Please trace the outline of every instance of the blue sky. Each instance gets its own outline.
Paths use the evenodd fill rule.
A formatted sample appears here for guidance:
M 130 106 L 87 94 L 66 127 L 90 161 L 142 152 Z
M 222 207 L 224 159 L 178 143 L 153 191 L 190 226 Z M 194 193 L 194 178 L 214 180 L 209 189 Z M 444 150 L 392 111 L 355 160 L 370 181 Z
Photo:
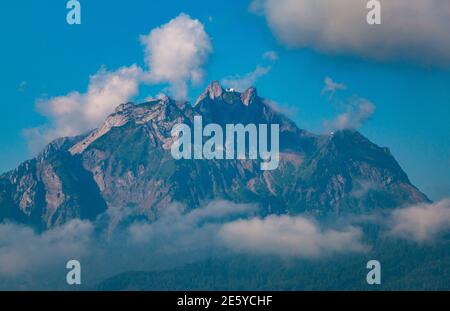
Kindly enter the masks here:
M 259 65 L 271 70 L 254 82 L 261 96 L 276 101 L 303 128 L 316 132 L 325 132 L 324 123 L 346 110 L 350 99 L 363 98 L 374 104 L 375 112 L 358 129 L 376 144 L 389 147 L 414 184 L 435 200 L 450 196 L 450 70 L 445 62 L 433 61 L 431 65 L 401 45 L 397 50 L 379 56 L 366 51 L 354 51 L 344 46 L 336 51 L 314 43 L 292 41 L 292 34 L 283 35 L 281 26 L 272 20 L 268 12 L 257 14 L 249 9 L 250 1 L 222 1 L 182 0 L 113 2 L 104 0 L 82 1 L 82 24 L 69 26 L 66 22 L 66 1 L 43 0 L 37 1 L 4 1 L 0 3 L 1 67 L 0 162 L 0 173 L 9 170 L 34 155 L 28 148 L 30 138 L 24 135 L 24 129 L 34 128 L 47 123 L 48 119 L 36 109 L 36 99 L 49 97 L 62 96 L 74 91 L 85 92 L 91 76 L 104 65 L 109 71 L 134 64 L 146 68 L 144 49 L 140 41 L 140 35 L 148 35 L 151 30 L 167 23 L 182 12 L 201 22 L 211 41 L 213 51 L 203 66 L 205 74 L 201 82 L 189 88 L 188 97 L 193 102 L 210 81 L 250 73 Z M 164 82 L 140 85 L 137 101 L 157 94 L 167 86 Z M 345 90 L 337 91 L 330 101 L 330 95 L 322 93 L 326 76 L 346 86 Z M 263 53 L 273 50 L 278 56 L 276 60 L 263 59 Z M 422 54 L 437 59 L 441 56 L 425 49 Z M 408 40 L 405 44 L 415 46 Z

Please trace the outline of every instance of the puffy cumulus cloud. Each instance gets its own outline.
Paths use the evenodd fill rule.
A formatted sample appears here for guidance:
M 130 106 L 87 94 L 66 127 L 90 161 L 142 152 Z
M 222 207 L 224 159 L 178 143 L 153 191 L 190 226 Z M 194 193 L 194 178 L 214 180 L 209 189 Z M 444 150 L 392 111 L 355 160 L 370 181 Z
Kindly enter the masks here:
M 263 219 L 257 218 L 245 220 L 239 220 L 225 224 L 219 233 L 222 240 L 227 246 L 237 251 L 268 255 L 293 256 L 303 258 L 315 258 L 332 254 L 351 252 L 363 252 L 368 248 L 361 242 L 362 234 L 361 230 L 357 228 L 349 226 L 340 230 L 329 229 L 325 230 L 321 229 L 317 223 L 299 216 L 295 217 L 285 216 L 269 216 Z
M 414 241 L 418 243 L 423 243 L 430 242 L 437 238 L 439 235 L 450 231 L 450 199 L 446 199 L 435 203 L 427 204 L 421 204 L 392 211 L 389 223 L 390 226 L 389 235 L 401 238 Z
M 270 72 L 272 66 L 264 66 L 258 65 L 255 70 L 244 75 L 235 75 L 226 77 L 221 80 L 221 84 L 226 87 L 235 89 L 239 91 L 242 91 L 254 85 L 258 79 L 264 76 Z
M 212 49 L 211 41 L 202 24 L 199 20 L 193 19 L 189 16 L 182 13 L 171 21 L 153 30 L 147 35 L 141 36 L 141 42 L 145 47 L 145 59 L 150 71 L 147 76 L 148 81 L 155 83 L 169 83 L 172 94 L 178 98 L 186 98 L 187 94 L 187 86 L 189 82 L 196 84 L 200 82 L 204 75 L 203 65 L 205 64 Z
M 309 0 L 254 0 L 249 8 L 254 12 L 265 16 L 270 27 L 278 39 L 287 46 L 293 48 L 309 47 L 325 53 L 351 54 L 378 60 L 407 60 L 427 65 L 439 65 L 448 67 L 450 63 L 450 37 L 447 32 L 450 15 L 450 2 L 438 0 L 407 0 L 381 1 L 382 5 L 381 25 L 367 25 L 366 18 L 368 11 L 366 7 L 367 1 L 355 0 L 327 0 L 323 1 Z
M 372 116 L 375 111 L 375 105 L 369 101 L 365 99 L 361 98 L 357 98 L 352 100 L 344 106 L 345 111 L 337 115 L 335 119 L 325 121 L 325 128 L 328 130 L 334 130 L 357 129 L 360 127 Z
M 27 227 L 10 223 L 0 224 L 0 277 L 12 277 L 29 273 L 33 273 L 42 269 L 45 274 L 49 267 L 55 268 L 59 265 L 64 271 L 66 261 L 70 259 L 80 259 L 87 254 L 93 231 L 93 226 L 90 222 L 86 222 L 78 220 L 73 220 L 65 225 L 39 234 Z
M 90 77 L 90 81 L 86 92 L 82 93 L 75 91 L 64 96 L 60 96 L 46 99 L 42 98 L 37 101 L 37 107 L 40 112 L 49 119 L 49 123 L 43 126 L 35 128 L 25 129 L 24 133 L 28 140 L 30 149 L 35 152 L 40 149 L 43 145 L 56 138 L 66 136 L 74 136 L 96 127 L 102 122 L 109 113 L 111 113 L 118 104 L 128 101 L 138 93 L 139 86 L 142 75 L 142 69 L 135 65 L 128 67 L 122 67 L 115 71 L 109 71 L 103 68 Z

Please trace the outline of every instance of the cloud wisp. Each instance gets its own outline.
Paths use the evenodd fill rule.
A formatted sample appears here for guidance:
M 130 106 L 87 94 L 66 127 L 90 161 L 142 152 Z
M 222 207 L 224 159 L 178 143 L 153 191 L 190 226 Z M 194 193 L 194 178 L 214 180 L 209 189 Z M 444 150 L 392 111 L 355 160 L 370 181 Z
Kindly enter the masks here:
M 321 93 L 324 94 L 329 94 L 329 98 L 331 99 L 337 91 L 341 90 L 345 90 L 347 87 L 345 84 L 336 82 L 331 78 L 330 77 L 326 77 L 324 80 L 324 86 Z
M 352 129 L 358 129 L 372 116 L 375 111 L 375 105 L 371 102 L 365 99 L 361 98 L 357 98 L 351 100 L 345 104 L 345 111 L 339 114 L 332 120 L 328 120 L 324 122 L 325 128 L 329 131 Z
M 270 50 L 268 51 L 266 51 L 263 55 L 263 59 L 267 60 L 274 61 L 278 60 L 278 53 L 276 51 Z
M 264 66 L 258 65 L 255 70 L 244 75 L 235 75 L 226 77 L 221 80 L 221 84 L 228 88 L 232 88 L 238 91 L 243 91 L 247 89 L 252 86 L 254 86 L 257 80 L 262 77 L 269 73 L 271 69 L 271 66 Z
M 243 91 L 255 85 L 258 80 L 268 74 L 272 69 L 272 64 L 278 60 L 278 54 L 274 51 L 270 50 L 263 53 L 262 58 L 268 64 L 264 65 L 258 64 L 254 70 L 243 75 L 238 74 L 225 77 L 221 80 L 221 84 L 228 88 L 234 89 L 238 91 Z
M 343 83 L 337 82 L 328 76 L 324 80 L 324 85 L 321 92 L 322 95 L 329 94 L 328 99 L 329 102 L 339 109 L 339 113 L 331 120 L 325 120 L 323 123 L 325 131 L 329 132 L 332 131 L 352 129 L 359 129 L 365 122 L 371 118 L 374 113 L 376 108 L 374 104 L 368 100 L 356 95 L 353 96 L 344 100 L 335 98 L 336 92 L 347 90 L 347 85 Z

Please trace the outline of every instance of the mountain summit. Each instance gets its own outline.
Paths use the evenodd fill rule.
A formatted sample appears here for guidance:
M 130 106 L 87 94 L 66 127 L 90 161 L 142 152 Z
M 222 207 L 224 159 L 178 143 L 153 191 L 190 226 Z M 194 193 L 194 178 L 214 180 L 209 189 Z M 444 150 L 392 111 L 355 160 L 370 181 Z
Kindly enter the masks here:
M 203 101 L 208 98 L 213 101 L 216 100 L 223 100 L 228 103 L 232 103 L 232 100 L 235 99 L 240 98 L 241 103 L 247 106 L 250 104 L 258 97 L 256 88 L 252 87 L 248 88 L 247 90 L 242 93 L 237 92 L 233 89 L 223 89 L 221 85 L 220 85 L 218 81 L 215 81 L 211 83 L 197 100 L 194 106 L 196 106 Z M 240 95 L 238 96 L 232 96 L 234 95 Z
M 100 215 L 109 215 L 109 223 L 114 226 L 122 221 L 143 217 L 152 220 L 173 201 L 183 203 L 187 209 L 194 209 L 211 200 L 222 199 L 238 202 L 255 203 L 260 206 L 260 215 L 306 213 L 319 216 L 397 207 L 430 200 L 413 185 L 387 148 L 378 147 L 356 131 L 340 131 L 332 135 L 316 135 L 301 129 L 287 117 L 271 108 L 253 87 L 241 93 L 231 89 L 223 89 L 218 82 L 212 82 L 193 105 L 166 97 L 139 104 L 128 103 L 119 105 L 100 127 L 78 137 L 56 139 L 36 158 L 23 163 L 13 170 L 0 176 L 0 220 L 8 219 L 44 230 L 64 223 L 74 218 L 95 219 Z M 178 123 L 192 124 L 194 115 L 202 115 L 204 123 L 280 124 L 280 165 L 275 171 L 260 171 L 258 160 L 174 160 L 169 152 L 172 143 L 171 130 Z

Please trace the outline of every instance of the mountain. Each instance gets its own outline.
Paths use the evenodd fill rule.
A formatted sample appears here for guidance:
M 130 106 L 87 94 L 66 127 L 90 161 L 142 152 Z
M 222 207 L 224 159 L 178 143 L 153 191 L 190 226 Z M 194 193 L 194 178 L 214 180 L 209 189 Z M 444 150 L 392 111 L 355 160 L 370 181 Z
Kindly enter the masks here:
M 60 225 L 73 218 L 94 219 L 108 211 L 109 223 L 113 227 L 121 222 L 139 218 L 153 219 L 172 202 L 181 202 L 190 210 L 210 200 L 224 199 L 236 202 L 251 202 L 259 204 L 262 215 L 273 213 L 282 214 L 306 213 L 319 216 L 394 207 L 428 201 L 427 197 L 411 184 L 407 176 L 387 148 L 378 147 L 357 131 L 347 130 L 327 135 L 316 135 L 302 129 L 257 94 L 257 89 L 251 88 L 242 93 L 222 88 L 217 82 L 212 82 L 193 105 L 165 97 L 138 104 L 128 103 L 119 105 L 100 127 L 78 137 L 62 138 L 53 141 L 35 158 L 23 163 L 13 170 L 0 176 L 0 220 L 8 219 L 43 230 Z M 174 160 L 170 152 L 172 142 L 171 131 L 174 125 L 181 123 L 192 125 L 195 115 L 203 116 L 203 123 L 279 124 L 280 132 L 280 163 L 278 169 L 271 171 L 260 171 L 260 160 Z

